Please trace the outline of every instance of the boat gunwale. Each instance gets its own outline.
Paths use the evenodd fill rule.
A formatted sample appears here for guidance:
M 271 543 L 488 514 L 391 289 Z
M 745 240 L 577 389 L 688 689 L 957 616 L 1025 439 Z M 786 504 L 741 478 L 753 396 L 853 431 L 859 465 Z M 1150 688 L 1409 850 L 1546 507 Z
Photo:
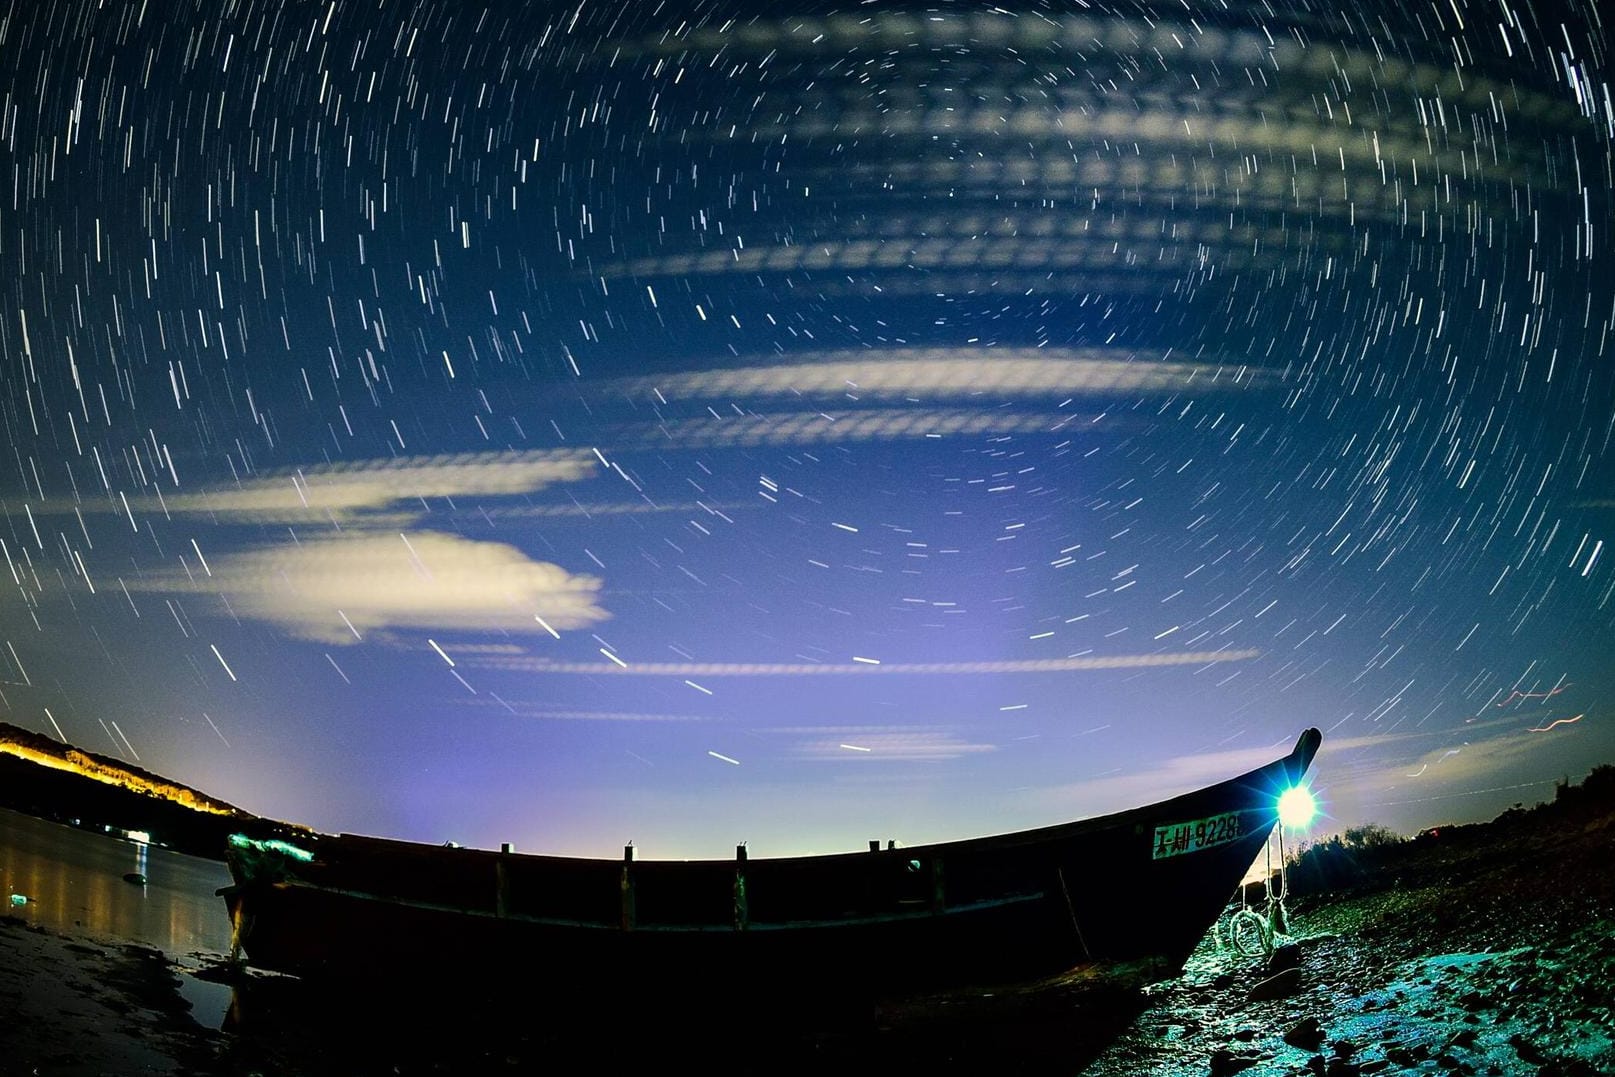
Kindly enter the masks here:
M 1315 726 L 1304 731 L 1290 752 L 1238 775 L 1161 800 L 1115 812 L 1027 829 L 920 844 L 873 849 L 744 858 L 748 865 L 766 864 L 771 868 L 798 864 L 815 866 L 866 861 L 867 857 L 921 858 L 1049 844 L 1166 815 L 1176 806 L 1216 797 L 1217 793 L 1246 784 L 1272 772 L 1288 773 L 1294 781 L 1309 768 L 1322 737 Z M 512 852 L 426 843 L 402 839 L 350 833 L 329 834 L 309 832 L 314 844 L 332 842 L 352 847 L 371 844 L 441 859 L 506 861 L 599 869 L 627 864 L 653 870 L 676 865 L 732 866 L 742 860 L 722 857 L 634 859 Z M 1241 806 L 1227 810 L 1239 812 L 1276 812 L 1276 807 Z

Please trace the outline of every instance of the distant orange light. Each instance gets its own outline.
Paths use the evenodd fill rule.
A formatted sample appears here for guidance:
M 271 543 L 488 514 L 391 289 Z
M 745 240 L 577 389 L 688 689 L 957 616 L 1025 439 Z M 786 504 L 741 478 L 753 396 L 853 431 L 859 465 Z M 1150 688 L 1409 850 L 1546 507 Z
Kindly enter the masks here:
M 167 782 L 147 780 L 139 776 L 98 762 L 75 749 L 67 749 L 60 755 L 41 751 L 13 742 L 0 741 L 0 753 L 10 754 L 43 766 L 80 775 L 102 783 L 156 796 L 202 812 L 220 815 L 232 814 L 231 810 L 208 801 L 191 790 Z

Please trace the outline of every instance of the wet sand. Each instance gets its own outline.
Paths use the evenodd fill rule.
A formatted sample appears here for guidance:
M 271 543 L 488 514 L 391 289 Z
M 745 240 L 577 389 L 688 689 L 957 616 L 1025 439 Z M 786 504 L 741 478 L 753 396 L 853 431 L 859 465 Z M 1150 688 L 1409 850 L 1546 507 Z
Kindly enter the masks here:
M 317 991 L 291 978 L 239 974 L 219 959 L 206 975 L 236 985 L 235 1010 L 223 1029 L 203 1027 L 188 1015 L 173 962 L 153 949 L 57 935 L 9 918 L 0 922 L 0 1075 L 171 1074 L 298 1077 L 317 1075 L 522 1073 L 555 1066 L 610 1070 L 690 1061 L 727 1072 L 1035 1072 L 1110 1077 L 1141 1074 L 1359 1077 L 1368 1073 L 1588 1077 L 1615 1073 L 1615 865 L 1615 811 L 1607 805 L 1574 813 L 1539 811 L 1399 850 L 1397 858 L 1343 890 L 1291 900 L 1291 941 L 1276 958 L 1289 972 L 1205 940 L 1180 977 L 1140 987 L 1079 975 L 904 1000 L 822 999 L 811 1015 L 798 1005 L 751 998 L 744 1009 L 690 998 L 677 1010 L 632 1013 L 568 997 L 563 984 L 536 996 L 482 996 L 476 984 L 441 982 L 396 993 Z
M 118 1075 L 208 1073 L 216 1045 L 190 1017 L 190 1008 L 178 992 L 179 979 L 160 950 L 96 938 L 63 936 L 10 916 L 0 918 L 0 1076 L 91 1077 Z

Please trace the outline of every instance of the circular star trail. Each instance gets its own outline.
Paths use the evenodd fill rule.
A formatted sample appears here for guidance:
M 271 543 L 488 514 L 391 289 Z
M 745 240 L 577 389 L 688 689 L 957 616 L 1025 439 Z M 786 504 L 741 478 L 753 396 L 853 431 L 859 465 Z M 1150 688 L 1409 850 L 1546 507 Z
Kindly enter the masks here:
M 484 5 L 437 2 L 212 3 L 39 0 L 0 12 L 0 485 L 8 585 L 0 600 L 0 718 L 130 761 L 258 812 L 332 829 L 608 856 L 629 839 L 662 856 L 859 848 L 872 833 L 916 842 L 1035 825 L 1155 800 L 1280 755 L 1309 724 L 1327 731 L 1318 773 L 1326 826 L 1378 821 L 1403 829 L 1492 813 L 1615 755 L 1610 649 L 1615 640 L 1615 167 L 1608 28 L 1593 3 L 1119 4 Z

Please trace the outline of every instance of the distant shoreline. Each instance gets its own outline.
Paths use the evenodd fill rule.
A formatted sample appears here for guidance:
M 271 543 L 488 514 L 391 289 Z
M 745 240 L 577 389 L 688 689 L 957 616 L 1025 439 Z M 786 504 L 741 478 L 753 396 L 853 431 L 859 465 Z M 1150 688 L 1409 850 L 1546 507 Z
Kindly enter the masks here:
M 230 833 L 264 822 L 259 817 L 198 791 L 119 761 L 78 749 L 5 723 L 0 723 L 0 806 L 42 819 L 117 836 L 145 835 L 145 840 L 191 855 L 223 861 Z

